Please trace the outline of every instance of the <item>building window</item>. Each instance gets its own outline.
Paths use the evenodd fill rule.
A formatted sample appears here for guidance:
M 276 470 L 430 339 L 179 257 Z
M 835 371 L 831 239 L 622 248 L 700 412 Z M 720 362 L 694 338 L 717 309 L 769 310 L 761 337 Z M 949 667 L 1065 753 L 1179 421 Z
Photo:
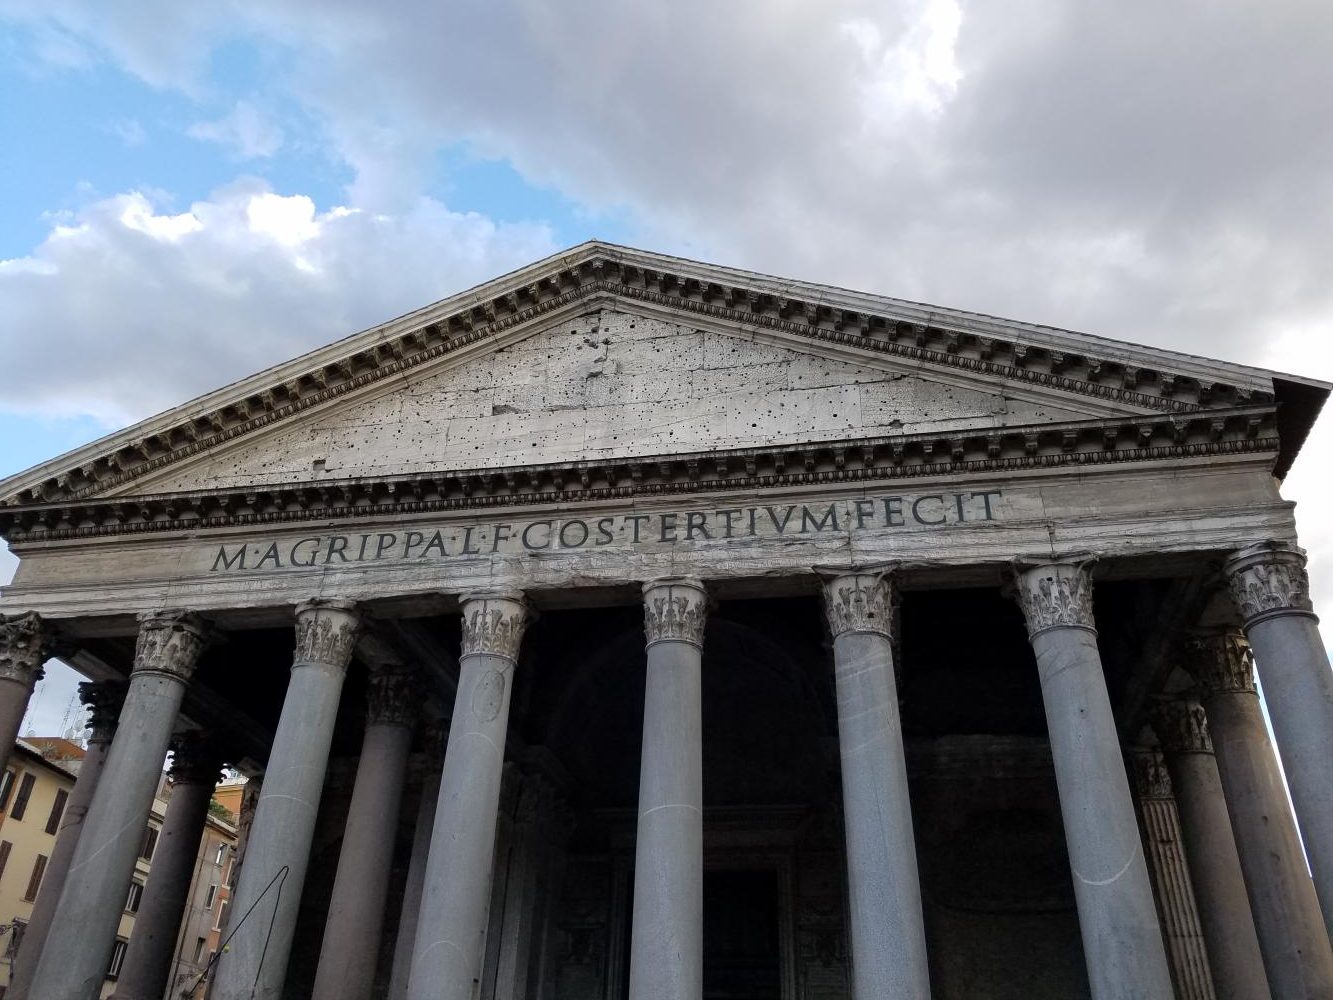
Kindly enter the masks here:
M 130 887 L 125 909 L 126 913 L 137 913 L 140 907 L 144 885 L 137 881 L 132 881 Z
M 35 775 L 25 772 L 20 780 L 17 794 L 9 816 L 16 821 L 23 819 L 35 782 Z
M 215 902 L 219 886 L 215 883 L 210 885 L 207 891 L 204 907 L 205 910 L 211 910 Z
M 196 965 L 200 963 L 201 958 L 203 957 L 204 949 L 206 945 L 206 938 L 202 937 L 198 937 L 196 943 L 192 960 Z
M 36 858 L 27 888 L 23 897 L 24 901 L 31 901 L 36 899 L 48 860 L 47 856 L 39 854 Z
M 26 921 L 15 919 L 12 926 L 12 932 L 9 944 L 6 950 L 6 956 L 9 960 L 12 968 L 12 962 L 20 947 L 26 927 Z M 0 994 L 0 1000 L 3 1000 L 3 994 Z
M 145 832 L 139 855 L 141 859 L 151 861 L 158 839 L 159 831 L 156 827 L 149 826 Z
M 223 929 L 224 917 L 229 901 L 224 899 L 219 901 L 217 909 L 217 918 L 213 930 L 219 931 Z
M 0 778 L 0 811 L 4 810 L 7 806 L 13 788 L 15 775 L 15 770 L 11 768 L 6 770 L 2 778 Z
M 68 792 L 63 789 L 58 789 L 55 798 L 45 829 L 45 833 L 54 835 L 58 832 L 59 826 L 68 798 Z
M 127 947 L 127 941 L 118 938 L 114 944 L 109 967 L 105 979 L 114 980 L 118 978 L 124 960 Z
M 219 867 L 223 865 L 227 856 L 228 844 L 221 842 L 217 844 L 214 860 L 214 864 Z
M 12 843 L 8 841 L 0 841 L 0 878 L 2 878 L 12 849 Z

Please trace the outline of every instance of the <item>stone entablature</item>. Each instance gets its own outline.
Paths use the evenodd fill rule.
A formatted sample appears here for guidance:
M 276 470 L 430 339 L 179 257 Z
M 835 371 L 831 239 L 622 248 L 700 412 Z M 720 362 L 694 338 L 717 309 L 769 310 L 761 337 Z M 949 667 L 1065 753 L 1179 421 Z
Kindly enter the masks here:
M 621 249 L 591 243 L 570 256 L 552 259 L 376 330 L 372 343 L 364 335 L 322 351 L 316 365 L 293 363 L 247 381 L 239 398 L 217 392 L 187 416 L 176 412 L 142 425 L 140 437 L 114 443 L 109 450 L 86 449 L 75 465 L 13 492 L 6 502 L 27 504 L 85 499 L 289 417 L 460 350 L 500 340 L 509 331 L 546 317 L 553 319 L 600 302 L 623 302 L 698 324 L 715 323 L 873 353 L 940 370 L 968 372 L 993 381 L 1024 384 L 1171 414 L 1273 401 L 1272 380 L 1266 373 L 1117 344 L 978 317 L 844 292 L 842 305 L 807 285 L 811 298 L 801 298 L 802 285 L 643 255 L 664 267 L 641 266 Z M 1115 360 L 1129 354 L 1144 356 L 1143 365 Z
M 434 475 L 347 481 L 311 481 L 279 486 L 0 507 L 0 533 L 12 543 L 168 531 L 487 508 L 791 487 L 822 483 L 907 482 L 955 475 L 1091 467 L 1170 460 L 1176 461 L 1277 454 L 1279 443 L 1272 408 L 1249 407 L 1181 416 L 1144 416 L 823 442 L 766 449 L 736 449 L 595 462 L 449 471 Z
M 1276 495 L 1265 457 L 1233 457 L 1185 466 L 1146 463 L 1085 469 L 1080 476 L 1009 474 L 917 481 L 910 492 L 885 484 L 850 490 L 837 482 L 753 492 L 741 497 L 704 492 L 656 499 L 549 503 L 431 515 L 358 510 L 356 520 L 291 525 L 261 520 L 251 531 L 160 532 L 14 546 L 23 560 L 0 605 L 62 618 L 132 613 L 165 603 L 198 611 L 298 604 L 316 591 L 362 601 L 388 593 L 430 595 L 509 585 L 540 589 L 625 583 L 628 566 L 639 580 L 673 573 L 684 558 L 704 579 L 807 575 L 811 566 L 909 563 L 909 577 L 929 567 L 986 567 L 994 581 L 1015 557 L 1048 558 L 1053 551 L 1104 556 L 1227 553 L 1248 541 L 1295 538 L 1290 506 Z M 1165 467 L 1172 469 L 1170 497 L 1154 507 Z

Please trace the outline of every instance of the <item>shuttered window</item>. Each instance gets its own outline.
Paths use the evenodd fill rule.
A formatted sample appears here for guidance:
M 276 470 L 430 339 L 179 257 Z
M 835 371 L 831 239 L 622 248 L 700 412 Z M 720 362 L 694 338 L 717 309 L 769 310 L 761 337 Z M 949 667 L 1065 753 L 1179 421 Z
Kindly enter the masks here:
M 8 841 L 0 841 L 0 878 L 2 878 L 12 849 L 12 843 Z
M 13 820 L 21 820 L 25 813 L 35 782 L 35 776 L 31 773 L 24 773 L 20 781 L 18 791 L 10 815 Z
M 39 854 L 36 859 L 28 885 L 23 898 L 27 901 L 35 900 L 38 893 L 48 860 L 47 856 Z
M 159 832 L 157 828 L 150 826 L 146 829 L 141 846 L 140 858 L 151 862 L 159 836 Z
M 56 834 L 68 799 L 68 792 L 63 789 L 58 789 L 55 798 L 45 829 L 46 834 Z
M 7 806 L 14 786 L 15 770 L 11 768 L 6 770 L 2 778 L 0 776 L 0 810 L 4 810 Z

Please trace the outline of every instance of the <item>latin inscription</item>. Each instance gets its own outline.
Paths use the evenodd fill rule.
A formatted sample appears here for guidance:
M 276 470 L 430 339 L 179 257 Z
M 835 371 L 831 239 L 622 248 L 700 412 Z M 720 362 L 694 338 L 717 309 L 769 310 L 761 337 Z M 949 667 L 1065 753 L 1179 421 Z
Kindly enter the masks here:
M 994 521 L 1000 516 L 1001 489 L 870 497 L 806 504 L 771 504 L 673 512 L 619 514 L 593 518 L 548 517 L 527 521 L 478 523 L 361 533 L 313 535 L 295 540 L 223 544 L 218 547 L 210 569 L 215 572 L 310 568 L 382 561 L 423 561 L 516 552 L 568 552 L 613 545 L 670 545 L 787 536 L 806 537 L 908 527 L 939 528 Z

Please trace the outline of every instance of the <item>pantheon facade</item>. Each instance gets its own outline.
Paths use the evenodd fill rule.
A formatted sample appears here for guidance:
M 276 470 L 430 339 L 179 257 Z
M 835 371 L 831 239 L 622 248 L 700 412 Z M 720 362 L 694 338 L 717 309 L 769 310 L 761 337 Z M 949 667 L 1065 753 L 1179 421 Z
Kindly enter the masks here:
M 114 995 L 123 1000 L 162 998 L 185 890 L 172 857 L 194 850 L 212 776 L 225 763 L 249 775 L 235 885 L 207 986 L 210 999 L 427 1000 L 1167 1000 L 1333 999 L 1333 674 L 1317 629 L 1291 505 L 1279 490 L 1331 388 L 1318 380 L 590 242 L 226 387 L 0 483 L 0 530 L 22 563 L 0 602 L 0 746 L 10 747 L 42 661 L 56 655 L 84 672 L 99 728 L 18 956 L 9 1000 L 88 1000 L 102 985 L 158 776 L 170 748 L 179 781 Z

